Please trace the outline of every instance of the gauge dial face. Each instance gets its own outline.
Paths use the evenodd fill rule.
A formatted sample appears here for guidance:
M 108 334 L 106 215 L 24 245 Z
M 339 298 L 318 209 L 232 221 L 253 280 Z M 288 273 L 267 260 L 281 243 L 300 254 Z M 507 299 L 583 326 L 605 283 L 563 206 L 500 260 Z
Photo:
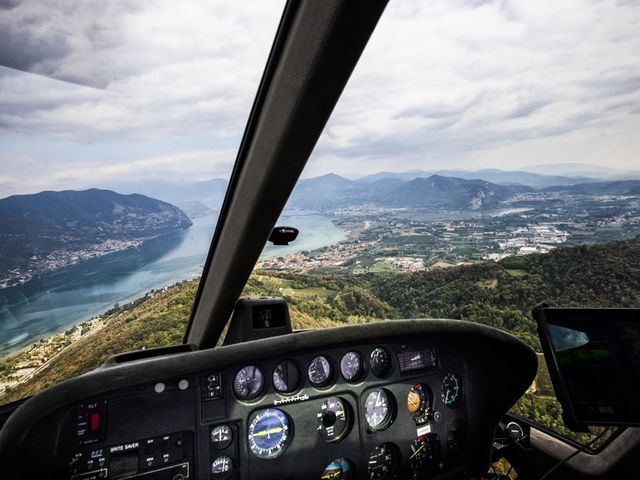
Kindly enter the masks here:
M 458 406 L 462 398 L 462 383 L 459 377 L 453 373 L 449 373 L 444 377 L 441 388 L 441 399 L 444 405 L 451 408 Z
M 378 377 L 384 377 L 388 375 L 391 370 L 392 366 L 391 361 L 391 356 L 387 350 L 382 347 L 376 347 L 372 352 L 370 356 L 370 360 L 371 370 L 374 375 Z
M 340 363 L 340 369 L 343 377 L 349 382 L 355 382 L 361 379 L 364 373 L 364 363 L 359 353 L 353 351 L 349 351 L 343 356 Z
M 395 401 L 392 393 L 385 389 L 379 388 L 370 391 L 365 400 L 365 418 L 369 428 L 373 431 L 383 430 L 389 427 L 395 414 Z
M 293 361 L 289 360 L 284 360 L 277 364 L 273 372 L 272 379 L 275 390 L 281 393 L 291 393 L 297 390 L 300 384 L 301 376 L 299 369 Z
M 325 442 L 330 443 L 337 442 L 344 438 L 349 432 L 351 428 L 353 420 L 351 407 L 347 401 L 337 396 L 333 396 L 326 399 L 321 406 L 320 410 L 317 414 L 317 430 Z
M 434 465 L 436 461 L 436 455 L 435 440 L 429 435 L 424 435 L 416 438 L 416 440 L 411 444 L 410 449 L 409 459 L 411 470 L 418 471 L 426 469 Z
M 333 368 L 330 361 L 324 356 L 317 356 L 310 362 L 308 369 L 308 378 L 313 385 L 317 387 L 324 387 L 331 383 L 333 376 Z
M 292 428 L 290 424 L 289 417 L 281 410 L 272 408 L 268 408 L 257 412 L 253 416 L 249 425 L 248 441 L 250 450 L 256 457 L 264 459 L 272 459 L 278 457 L 285 451 L 291 440 L 292 436 Z
M 428 416 L 430 412 L 430 398 L 428 389 L 425 385 L 419 384 L 415 384 L 411 389 L 407 397 L 407 409 L 410 414 L 418 424 L 424 423 L 428 420 Z
M 350 461 L 344 458 L 338 458 L 332 462 L 326 467 L 321 476 L 321 480 L 350 480 L 354 478 L 354 470 L 352 466 Z
M 225 479 L 230 477 L 232 473 L 233 469 L 233 462 L 231 458 L 227 456 L 220 456 L 215 459 L 212 464 L 211 470 L 212 474 L 212 478 L 219 479 Z
M 395 478 L 396 473 L 399 465 L 400 455 L 398 447 L 391 443 L 384 443 L 374 448 L 370 454 L 367 466 L 368 474 L 368 478 L 372 480 L 385 480 Z
M 264 385 L 264 377 L 261 371 L 258 367 L 251 365 L 244 367 L 236 373 L 234 380 L 233 387 L 235 393 L 238 398 L 242 400 L 248 400 L 256 398 L 260 393 Z
M 211 431 L 211 443 L 214 448 L 220 450 L 227 448 L 233 440 L 233 432 L 230 426 L 226 425 L 221 425 L 214 427 Z

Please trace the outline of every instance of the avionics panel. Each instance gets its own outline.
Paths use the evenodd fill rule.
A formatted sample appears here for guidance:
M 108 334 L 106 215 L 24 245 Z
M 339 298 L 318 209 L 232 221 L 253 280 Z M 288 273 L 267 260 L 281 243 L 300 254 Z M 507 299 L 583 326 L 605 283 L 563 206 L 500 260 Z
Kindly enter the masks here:
M 568 426 L 577 430 L 585 430 L 585 425 L 640 425 L 640 309 L 577 309 L 541 308 L 534 311 L 544 352 L 558 398 L 563 407 L 563 415 Z
M 355 471 L 358 478 L 444 478 L 486 471 L 486 455 L 499 419 L 531 382 L 535 371 L 535 353 L 515 338 L 485 327 L 461 322 L 431 320 L 386 322 L 299 333 L 196 352 L 188 352 L 107 367 L 56 386 L 17 409 L 0 433 L 6 449 L 16 445 L 12 473 L 0 461 L 1 478 L 36 478 L 83 479 L 112 478 L 240 480 L 266 478 L 346 478 Z M 12 440 L 14 432 L 28 432 L 24 439 Z

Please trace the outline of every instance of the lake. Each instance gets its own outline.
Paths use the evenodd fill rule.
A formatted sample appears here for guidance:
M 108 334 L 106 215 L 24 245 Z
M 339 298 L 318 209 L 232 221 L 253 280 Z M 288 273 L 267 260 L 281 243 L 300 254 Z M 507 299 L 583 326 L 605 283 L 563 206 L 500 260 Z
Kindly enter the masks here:
M 172 233 L 146 242 L 138 248 L 115 253 L 81 263 L 38 277 L 23 285 L 0 290 L 0 354 L 28 344 L 50 334 L 68 329 L 72 325 L 82 322 L 100 314 L 113 307 L 115 303 L 123 304 L 140 297 L 152 289 L 159 289 L 183 280 L 198 278 L 202 272 L 216 221 L 216 214 L 194 219 L 193 226 L 184 231 Z M 346 233 L 334 225 L 328 218 L 313 212 L 298 212 L 282 216 L 277 225 L 293 226 L 301 230 L 297 240 L 288 246 L 275 246 L 268 244 L 260 257 L 279 256 L 304 250 L 310 250 L 337 243 L 346 238 Z

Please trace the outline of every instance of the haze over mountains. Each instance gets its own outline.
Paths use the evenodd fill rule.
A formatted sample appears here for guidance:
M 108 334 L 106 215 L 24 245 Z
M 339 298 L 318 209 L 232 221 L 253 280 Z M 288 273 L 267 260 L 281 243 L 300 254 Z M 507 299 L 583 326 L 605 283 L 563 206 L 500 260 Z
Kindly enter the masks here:
M 640 180 L 640 172 L 625 171 L 585 164 L 558 164 L 532 167 L 526 171 L 514 171 L 495 169 L 485 169 L 476 171 L 458 170 L 414 170 L 402 172 L 380 172 L 363 176 L 330 174 L 300 180 L 292 196 L 289 206 L 302 208 L 309 203 L 319 203 L 300 198 L 305 194 L 314 194 L 310 185 L 319 185 L 346 200 L 358 197 L 359 202 L 367 198 L 381 201 L 380 192 L 392 193 L 394 188 L 400 188 L 402 183 L 420 178 L 439 177 L 451 177 L 464 180 L 479 180 L 501 186 L 523 186 L 539 189 L 551 187 L 624 180 Z M 188 182 L 169 182 L 123 183 L 108 185 L 107 188 L 123 193 L 139 193 L 177 205 L 189 213 L 194 207 L 216 209 L 222 204 L 228 180 L 217 178 L 206 181 Z M 510 190 L 496 188 L 497 199 Z M 589 172 L 591 176 L 585 175 L 584 172 Z M 540 171 L 532 172 L 539 167 Z M 383 203 L 398 203 L 383 201 Z
M 121 183 L 119 193 L 108 190 L 92 189 L 81 191 L 46 192 L 30 195 L 15 195 L 0 200 L 0 288 L 17 282 L 21 283 L 40 273 L 65 266 L 71 263 L 138 245 L 148 239 L 192 226 L 189 217 L 215 214 L 221 206 L 227 186 L 226 179 L 186 183 L 158 182 L 142 184 Z M 422 171 L 400 172 L 381 172 L 352 180 L 332 173 L 299 181 L 289 199 L 288 207 L 306 210 L 324 211 L 346 209 L 366 205 L 384 208 L 447 212 L 483 211 L 510 205 L 510 200 L 524 194 L 540 197 L 558 195 L 640 195 L 640 180 L 602 181 L 596 178 L 577 176 L 543 175 L 525 172 L 488 169 L 473 172 L 463 171 L 442 171 L 438 174 Z

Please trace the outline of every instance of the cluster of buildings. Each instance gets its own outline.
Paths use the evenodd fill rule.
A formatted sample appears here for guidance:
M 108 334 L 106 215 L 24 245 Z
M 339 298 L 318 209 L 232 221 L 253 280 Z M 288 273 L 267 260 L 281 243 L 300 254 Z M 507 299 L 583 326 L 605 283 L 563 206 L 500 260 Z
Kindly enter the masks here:
M 511 238 L 498 242 L 499 248 L 507 255 L 523 255 L 535 253 L 547 253 L 561 244 L 567 242 L 570 234 L 566 231 L 562 230 L 552 223 L 544 223 L 536 225 L 532 225 L 524 227 L 518 227 L 511 232 Z
M 53 252 L 49 254 L 40 256 L 36 255 L 31 256 L 25 266 L 19 266 L 8 270 L 0 280 L 0 288 L 5 288 L 26 283 L 33 278 L 39 275 L 72 265 L 72 264 L 131 248 L 137 248 L 145 241 L 141 239 L 114 240 L 110 239 L 97 244 L 91 245 L 79 250 L 68 250 L 64 249 Z
M 4 395 L 7 390 L 27 381 L 42 370 L 46 369 L 50 361 L 65 349 L 86 336 L 98 332 L 104 325 L 102 318 L 96 318 L 73 327 L 67 331 L 40 340 L 16 354 L 5 359 L 2 363 L 4 368 L 0 375 L 0 396 Z

